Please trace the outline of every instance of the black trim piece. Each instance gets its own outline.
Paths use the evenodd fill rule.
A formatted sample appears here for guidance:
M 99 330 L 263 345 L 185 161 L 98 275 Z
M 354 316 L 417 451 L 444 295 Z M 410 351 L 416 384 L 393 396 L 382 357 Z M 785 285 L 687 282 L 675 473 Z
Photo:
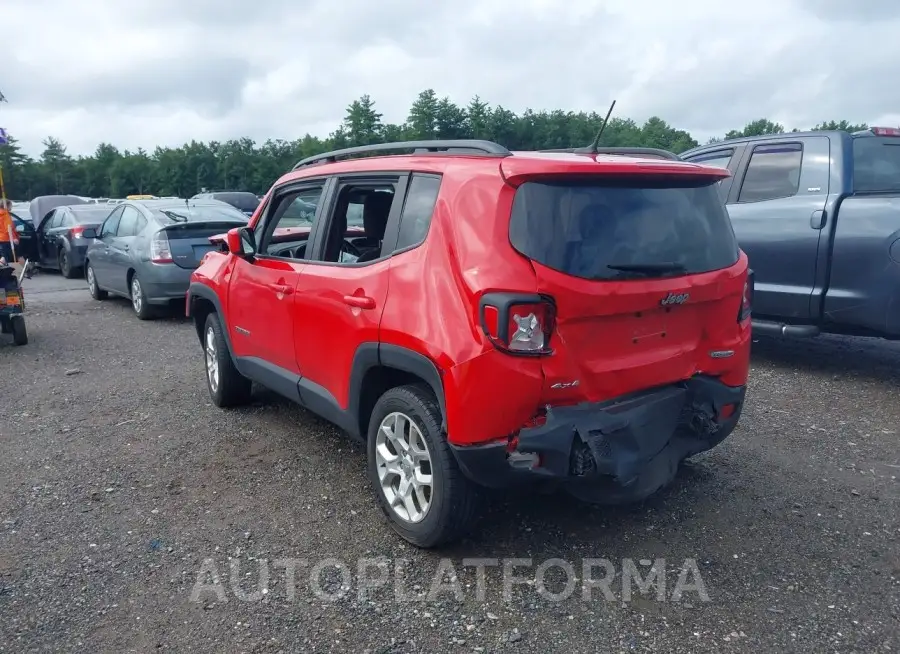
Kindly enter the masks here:
M 421 354 L 400 346 L 389 344 L 380 344 L 379 351 L 381 365 L 411 373 L 423 379 L 431 387 L 437 398 L 446 428 L 446 408 L 442 377 L 435 363 L 430 359 Z
M 555 313 L 555 303 L 549 296 L 533 293 L 491 292 L 483 295 L 479 301 L 479 320 L 483 333 L 496 348 L 508 354 L 527 357 L 544 356 L 552 354 L 553 350 L 547 347 L 539 351 L 513 351 L 508 348 L 509 335 L 509 314 L 512 306 L 532 304 L 545 304 L 550 308 L 549 324 L 543 326 L 545 333 L 548 337 L 552 329 L 553 320 Z M 497 336 L 491 334 L 486 322 L 485 311 L 487 307 L 492 307 L 498 310 Z
M 300 376 L 262 359 L 255 357 L 233 357 L 235 366 L 241 374 L 257 382 L 263 386 L 295 402 L 302 404 L 299 388 Z
M 308 157 L 301 160 L 292 167 L 293 171 L 315 164 L 336 162 L 338 157 L 351 158 L 360 158 L 353 156 L 401 150 L 423 151 L 427 153 L 436 153 L 440 151 L 463 150 L 462 154 L 477 153 L 496 156 L 508 156 L 512 154 L 507 148 L 491 141 L 471 139 L 459 139 L 455 140 L 427 140 L 381 143 L 340 149 Z
M 231 356 L 234 358 L 234 355 L 229 330 L 226 324 L 219 298 L 211 288 L 200 282 L 191 281 L 189 285 L 186 304 L 186 317 L 194 319 L 193 309 L 194 299 L 199 298 L 210 301 L 220 318 L 222 328 L 222 332 Z M 197 330 L 202 343 L 202 325 L 198 325 Z
M 322 418 L 346 431 L 355 439 L 363 440 L 357 420 L 358 414 L 353 412 L 352 407 L 347 410 L 342 409 L 334 396 L 325 388 L 307 378 L 298 378 L 296 386 L 298 397 L 298 402 L 305 408 Z
M 743 303 L 744 298 L 742 293 L 741 304 L 739 309 L 738 322 L 741 323 L 751 317 L 755 288 L 755 275 L 753 269 L 748 269 L 746 284 L 747 282 L 750 299 L 750 311 L 745 314 Z

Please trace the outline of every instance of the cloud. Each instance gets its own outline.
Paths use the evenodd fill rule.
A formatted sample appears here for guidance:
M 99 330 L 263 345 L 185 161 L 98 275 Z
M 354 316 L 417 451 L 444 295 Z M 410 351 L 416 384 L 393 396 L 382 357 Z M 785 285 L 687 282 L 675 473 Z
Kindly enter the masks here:
M 92 152 L 100 141 L 131 149 L 237 137 L 294 139 L 306 133 L 325 135 L 341 122 L 347 104 L 369 93 L 386 121 L 402 122 L 418 92 L 429 87 L 463 105 L 474 95 L 519 112 L 527 108 L 603 111 L 616 98 L 616 115 L 642 121 L 655 114 L 702 140 L 764 116 L 797 128 L 832 119 L 899 122 L 900 87 L 884 81 L 890 62 L 900 60 L 900 3 L 874 0 L 861 9 L 829 0 L 761 0 L 740 7 L 710 0 L 675 3 L 658 0 L 379 0 L 255 0 L 251 3 L 204 0 L 81 0 L 11 0 L 4 9 L 6 25 L 27 26 L 6 31 L 0 45 L 4 73 L 0 86 L 10 103 L 0 105 L 0 121 L 31 155 L 41 152 L 41 140 L 50 134 L 62 140 L 73 154 Z

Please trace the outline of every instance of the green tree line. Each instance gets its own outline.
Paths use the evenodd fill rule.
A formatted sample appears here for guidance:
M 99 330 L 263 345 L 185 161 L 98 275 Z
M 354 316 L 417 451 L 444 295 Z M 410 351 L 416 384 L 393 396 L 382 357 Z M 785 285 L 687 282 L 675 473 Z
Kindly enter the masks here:
M 452 139 L 479 138 L 497 142 L 513 150 L 527 150 L 576 147 L 591 143 L 604 117 L 596 112 L 548 111 L 526 110 L 520 115 L 500 105 L 493 106 L 476 96 L 464 107 L 428 89 L 417 95 L 403 124 L 386 123 L 368 94 L 348 105 L 342 124 L 325 139 L 308 134 L 294 141 L 271 139 L 259 144 L 248 138 L 204 143 L 193 141 L 177 148 L 157 147 L 151 152 L 122 150 L 109 143 L 100 143 L 92 155 L 71 157 L 62 141 L 50 136 L 43 141 L 44 149 L 38 160 L 25 155 L 13 137 L 7 145 L 0 145 L 0 159 L 8 198 L 23 200 L 46 194 L 67 193 L 92 197 L 121 197 L 135 193 L 189 197 L 204 188 L 211 190 L 248 190 L 261 195 L 300 159 L 332 149 L 381 142 L 438 138 Z M 614 117 L 603 132 L 601 146 L 634 146 L 660 148 L 679 153 L 699 144 L 687 131 L 677 129 L 658 116 L 640 124 L 628 118 Z M 785 132 L 785 126 L 761 118 L 738 130 L 729 131 L 723 138 Z M 812 129 L 842 129 L 850 131 L 867 128 L 862 124 L 852 124 L 844 120 L 820 123 Z

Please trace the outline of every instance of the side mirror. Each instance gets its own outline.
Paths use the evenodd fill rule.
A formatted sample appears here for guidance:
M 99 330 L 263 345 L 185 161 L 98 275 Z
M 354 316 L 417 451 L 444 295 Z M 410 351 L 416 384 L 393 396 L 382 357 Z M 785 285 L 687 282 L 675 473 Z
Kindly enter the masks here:
M 98 236 L 96 228 L 85 228 L 82 232 L 81 237 L 87 239 L 96 239 Z
M 253 231 L 246 227 L 231 228 L 226 235 L 226 244 L 229 252 L 237 256 L 245 258 L 251 257 L 256 254 L 256 246 Z

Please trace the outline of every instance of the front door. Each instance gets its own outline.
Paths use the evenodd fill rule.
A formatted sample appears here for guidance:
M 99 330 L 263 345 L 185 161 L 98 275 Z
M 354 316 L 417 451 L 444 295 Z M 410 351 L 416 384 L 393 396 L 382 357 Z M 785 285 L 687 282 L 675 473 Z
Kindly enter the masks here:
M 97 284 L 104 289 L 110 289 L 112 274 L 110 261 L 111 257 L 110 246 L 115 237 L 122 214 L 123 209 L 120 205 L 107 218 L 101 226 L 95 243 L 91 244 L 88 255 L 90 265 L 94 273 Z
M 772 316 L 802 320 L 811 318 L 811 301 L 816 284 L 820 237 L 820 224 L 829 190 L 828 166 L 830 149 L 828 137 L 805 137 L 795 140 L 784 139 L 755 145 L 746 153 L 731 193 L 727 207 L 740 247 L 746 252 L 755 282 L 753 312 L 758 317 Z
M 302 373 L 295 351 L 294 334 L 296 291 L 300 277 L 307 266 L 306 245 L 320 210 L 325 184 L 325 180 L 314 180 L 276 190 L 254 230 L 257 246 L 257 255 L 249 259 L 236 259 L 230 280 L 227 312 L 232 346 L 240 368 L 265 386 L 298 401 L 298 382 Z

